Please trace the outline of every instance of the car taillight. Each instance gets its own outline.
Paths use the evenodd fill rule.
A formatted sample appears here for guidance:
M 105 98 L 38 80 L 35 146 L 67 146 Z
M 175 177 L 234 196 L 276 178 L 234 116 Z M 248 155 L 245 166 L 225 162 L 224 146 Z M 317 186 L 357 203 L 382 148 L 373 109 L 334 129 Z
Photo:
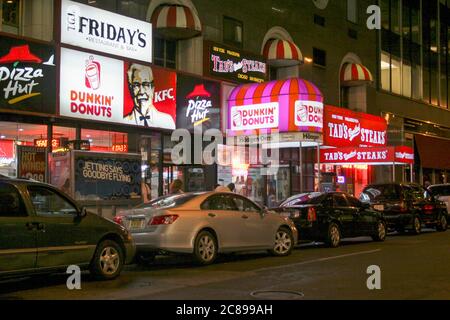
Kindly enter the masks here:
M 433 205 L 426 205 L 425 204 L 424 209 L 425 214 L 432 214 L 435 208 Z
M 179 216 L 177 215 L 165 215 L 161 216 L 157 216 L 152 218 L 149 224 L 150 225 L 154 226 L 159 225 L 168 225 L 172 224 L 177 220 Z
M 117 216 L 113 218 L 113 221 L 118 224 L 120 225 L 124 225 L 123 222 L 123 216 Z
M 308 210 L 307 219 L 310 223 L 311 222 L 317 221 L 317 213 L 315 208 L 310 208 Z

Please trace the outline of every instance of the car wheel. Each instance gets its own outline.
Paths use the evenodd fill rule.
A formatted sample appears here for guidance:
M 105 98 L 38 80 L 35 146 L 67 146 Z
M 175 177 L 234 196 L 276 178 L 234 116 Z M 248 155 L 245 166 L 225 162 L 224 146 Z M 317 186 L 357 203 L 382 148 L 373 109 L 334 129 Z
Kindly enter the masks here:
M 439 219 L 439 221 L 436 228 L 437 230 L 443 232 L 447 230 L 448 226 L 448 222 L 446 217 L 444 216 L 446 215 L 441 215 Z
M 335 248 L 339 246 L 341 241 L 341 234 L 340 227 L 335 223 L 331 223 L 329 226 L 327 239 L 326 241 L 327 245 L 333 248 Z
M 121 247 L 117 242 L 110 240 L 105 240 L 100 243 L 97 247 L 93 260 L 91 264 L 91 272 L 94 276 L 96 278 L 100 280 L 111 280 L 117 278 L 120 274 L 123 268 L 124 264 L 124 255 L 123 251 Z
M 381 242 L 385 241 L 387 232 L 386 225 L 383 221 L 378 221 L 377 224 L 377 233 L 373 236 L 372 237 L 374 241 Z
M 412 230 L 415 235 L 419 235 L 421 232 L 421 222 L 419 218 L 420 217 L 414 217 L 413 224 L 413 230 Z
M 273 247 L 274 248 L 269 251 L 272 255 L 281 257 L 290 255 L 293 249 L 294 241 L 294 239 L 292 233 L 288 228 L 284 227 L 281 227 L 277 232 L 275 236 L 275 242 Z
M 156 254 L 152 253 L 138 253 L 136 257 L 136 262 L 141 265 L 145 266 L 149 266 L 150 265 L 154 262 L 156 258 Z
M 218 247 L 217 245 L 217 241 L 213 234 L 208 231 L 201 231 L 196 238 L 194 246 L 194 257 L 199 264 L 203 265 L 207 265 L 212 264 L 215 260 L 217 256 Z

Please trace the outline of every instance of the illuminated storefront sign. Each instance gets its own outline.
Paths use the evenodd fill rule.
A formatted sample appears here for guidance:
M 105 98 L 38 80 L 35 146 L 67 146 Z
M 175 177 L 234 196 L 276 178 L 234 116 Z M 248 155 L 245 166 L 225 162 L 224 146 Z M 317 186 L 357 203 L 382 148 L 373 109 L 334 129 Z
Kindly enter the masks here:
M 323 103 L 319 102 L 311 101 L 295 101 L 295 125 L 299 127 L 303 126 L 307 126 L 311 128 L 316 128 L 321 131 L 323 127 Z
M 176 107 L 176 73 L 166 71 L 162 69 L 138 64 L 126 63 L 120 60 L 108 58 L 103 56 L 62 48 L 61 53 L 60 102 L 60 115 L 69 117 L 108 122 L 133 125 L 152 128 L 175 129 Z
M 150 23 L 143 21 L 130 18 L 117 14 L 90 6 L 67 0 L 63 0 L 61 12 L 61 42 L 67 44 L 80 47 L 125 57 L 150 63 L 152 62 L 152 27 Z
M 318 88 L 308 81 L 296 78 L 285 80 L 275 81 L 259 84 L 251 84 L 241 85 L 232 91 L 228 100 L 228 117 L 227 136 L 251 136 L 278 133 L 307 132 L 312 133 L 322 133 L 323 129 L 323 98 Z
M 0 165 L 10 165 L 14 160 L 14 141 L 10 140 L 0 140 Z
M 239 50 L 222 45 L 209 42 L 205 42 L 205 47 L 209 51 L 204 55 L 208 58 L 207 65 L 204 69 L 208 74 L 210 76 L 233 81 L 246 83 L 251 82 L 261 83 L 266 81 L 268 68 L 266 62 L 263 57 L 248 53 L 243 52 Z
M 192 131 L 197 127 L 201 126 L 203 130 L 214 128 L 215 129 L 220 129 L 220 86 L 218 82 L 204 80 L 200 78 L 190 77 L 191 76 L 178 75 L 177 82 L 177 128 L 183 128 Z
M 128 145 L 126 144 L 114 144 L 112 147 L 112 151 L 115 152 L 124 153 L 128 153 Z
M 348 147 L 346 148 L 326 149 L 322 149 L 320 153 L 321 163 L 326 164 L 394 164 L 392 163 L 401 164 L 410 164 L 414 163 L 414 153 L 411 147 L 381 147 L 361 148 L 357 147 L 353 148 Z
M 56 114 L 56 88 L 55 84 L 56 78 L 55 52 L 52 46 L 2 36 L 0 39 L 0 108 L 24 111 L 36 112 L 50 114 Z
M 31 179 L 42 182 L 46 182 L 47 156 L 46 148 L 35 147 L 27 146 L 18 146 L 18 178 L 24 178 Z
M 246 130 L 258 129 L 277 128 L 279 124 L 279 103 L 266 103 L 268 104 L 248 105 L 250 106 L 233 107 L 231 110 L 231 130 L 235 131 Z
M 324 144 L 328 146 L 338 147 L 361 146 L 387 146 L 387 123 L 384 118 L 362 113 L 350 111 L 351 110 L 326 105 L 325 110 L 324 124 L 325 122 L 324 135 Z

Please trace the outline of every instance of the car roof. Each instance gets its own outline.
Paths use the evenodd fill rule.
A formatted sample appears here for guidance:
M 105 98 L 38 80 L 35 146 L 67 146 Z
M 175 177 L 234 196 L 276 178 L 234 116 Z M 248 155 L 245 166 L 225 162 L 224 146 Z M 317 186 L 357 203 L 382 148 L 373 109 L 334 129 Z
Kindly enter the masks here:
M 3 176 L 0 176 L 0 182 L 6 182 L 16 184 L 16 185 L 19 184 L 24 185 L 22 184 L 31 185 L 42 185 L 51 187 L 55 188 L 55 187 L 47 183 L 40 182 L 35 180 L 22 178 L 12 178 L 5 176 L 1 175 Z
M 431 188 L 434 187 L 443 187 L 450 186 L 450 183 L 445 183 L 447 184 L 437 184 L 428 186 Z

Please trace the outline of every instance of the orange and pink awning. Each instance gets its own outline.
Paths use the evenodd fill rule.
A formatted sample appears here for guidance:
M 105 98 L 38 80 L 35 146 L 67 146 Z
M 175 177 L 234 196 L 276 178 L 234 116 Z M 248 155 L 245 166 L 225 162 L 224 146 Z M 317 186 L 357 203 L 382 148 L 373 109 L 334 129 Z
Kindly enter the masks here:
M 322 93 L 315 85 L 308 81 L 297 78 L 273 81 L 259 84 L 248 84 L 242 85 L 234 89 L 230 95 L 228 105 L 228 134 L 233 136 L 240 135 L 244 135 L 267 134 L 275 131 L 280 132 L 315 132 L 322 133 L 323 129 L 323 103 L 324 99 Z

